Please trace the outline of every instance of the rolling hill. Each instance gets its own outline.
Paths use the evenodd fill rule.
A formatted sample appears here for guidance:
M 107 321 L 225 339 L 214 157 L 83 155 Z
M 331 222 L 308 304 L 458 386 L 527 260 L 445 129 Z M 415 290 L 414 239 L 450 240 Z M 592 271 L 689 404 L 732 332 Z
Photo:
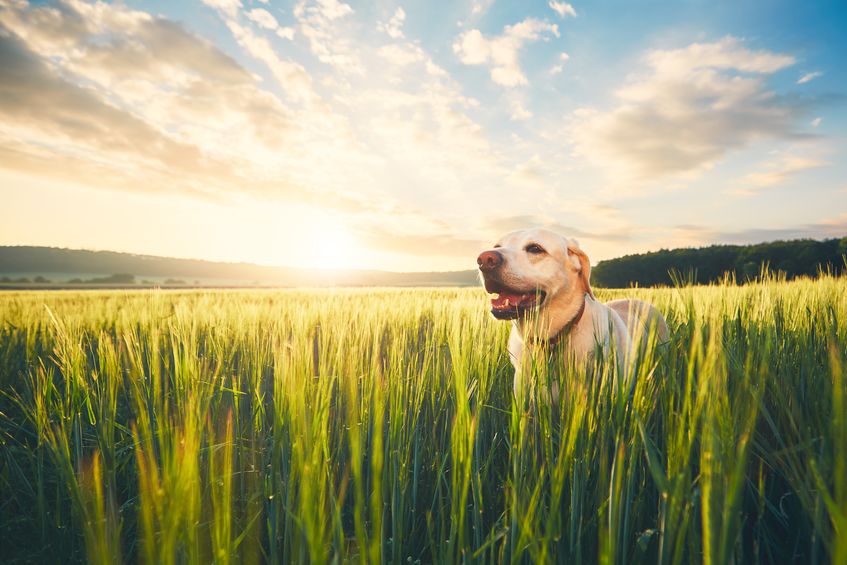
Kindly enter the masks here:
M 373 270 L 330 270 L 264 266 L 247 263 L 233 263 L 163 257 L 106 251 L 94 251 L 32 246 L 0 246 L 0 288 L 58 288 L 163 286 L 168 287 L 297 287 L 320 286 L 474 286 L 479 284 L 476 270 L 433 272 L 393 272 Z M 769 271 L 783 272 L 788 279 L 803 275 L 814 276 L 821 270 L 841 274 L 847 272 L 847 240 L 842 239 L 777 241 L 750 245 L 715 245 L 698 248 L 682 248 L 630 255 L 599 262 L 592 270 L 593 286 L 611 288 L 672 286 L 680 281 L 701 284 L 719 281 L 727 272 L 739 282 L 755 279 L 765 265 Z
M 2 246 L 0 250 L 0 279 L 6 286 L 83 285 L 133 286 L 139 284 L 166 286 L 276 286 L 287 287 L 310 286 L 466 286 L 478 284 L 477 270 L 437 272 L 417 272 L 405 273 L 371 270 L 330 270 L 264 266 L 247 263 L 232 263 L 173 258 L 106 251 L 95 251 L 29 246 Z M 37 277 L 50 282 L 34 282 Z

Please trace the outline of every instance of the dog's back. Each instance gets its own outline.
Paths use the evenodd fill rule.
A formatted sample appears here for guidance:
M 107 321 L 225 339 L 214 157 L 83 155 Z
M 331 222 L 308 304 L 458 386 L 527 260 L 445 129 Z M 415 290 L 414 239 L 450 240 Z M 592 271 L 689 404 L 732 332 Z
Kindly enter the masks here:
M 629 335 L 633 342 L 638 340 L 644 345 L 650 334 L 651 328 L 656 334 L 658 343 L 666 343 L 669 339 L 669 329 L 661 312 L 652 305 L 644 301 L 632 299 L 619 299 L 605 303 L 620 316 L 627 328 Z

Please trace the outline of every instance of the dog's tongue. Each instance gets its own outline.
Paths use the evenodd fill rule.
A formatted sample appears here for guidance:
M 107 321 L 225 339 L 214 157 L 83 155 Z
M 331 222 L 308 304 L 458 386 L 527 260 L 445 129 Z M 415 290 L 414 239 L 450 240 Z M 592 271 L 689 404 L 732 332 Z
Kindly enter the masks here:
M 490 300 L 493 308 L 497 308 L 499 309 L 517 306 L 526 295 L 514 293 L 502 292 Z

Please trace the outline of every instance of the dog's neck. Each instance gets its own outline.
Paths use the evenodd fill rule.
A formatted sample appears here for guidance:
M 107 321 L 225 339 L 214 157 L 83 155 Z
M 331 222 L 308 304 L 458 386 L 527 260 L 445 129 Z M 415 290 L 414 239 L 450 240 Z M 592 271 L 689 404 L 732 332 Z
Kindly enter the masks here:
M 543 324 L 546 331 L 538 331 L 542 328 L 529 329 L 527 322 L 517 322 L 517 326 L 522 338 L 540 344 L 545 344 L 549 347 L 553 347 L 569 334 L 582 319 L 590 296 L 587 292 L 581 292 L 578 300 L 568 300 L 565 306 L 556 308 L 554 303 L 549 306 L 550 310 L 556 313 L 555 317 L 551 318 Z
M 559 343 L 562 338 L 567 336 L 576 325 L 582 318 L 584 314 L 588 298 L 587 294 L 584 296 L 579 309 L 575 315 L 556 333 L 546 340 L 549 348 L 555 347 Z

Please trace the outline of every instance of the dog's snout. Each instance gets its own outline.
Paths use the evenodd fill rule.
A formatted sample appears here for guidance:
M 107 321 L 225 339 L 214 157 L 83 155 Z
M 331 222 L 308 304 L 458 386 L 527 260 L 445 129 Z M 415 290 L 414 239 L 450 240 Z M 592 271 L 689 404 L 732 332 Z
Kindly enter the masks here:
M 480 270 L 484 272 L 490 271 L 500 266 L 503 262 L 503 255 L 499 252 L 495 250 L 490 250 L 482 253 L 478 256 L 477 262 Z

